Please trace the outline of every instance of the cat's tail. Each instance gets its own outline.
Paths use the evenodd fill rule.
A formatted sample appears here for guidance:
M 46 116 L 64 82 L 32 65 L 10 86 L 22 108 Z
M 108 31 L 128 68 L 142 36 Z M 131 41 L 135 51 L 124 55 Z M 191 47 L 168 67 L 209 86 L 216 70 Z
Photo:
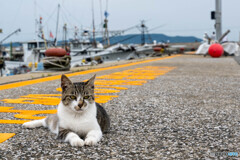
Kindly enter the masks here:
M 25 122 L 22 126 L 25 128 L 34 128 L 41 127 L 41 126 L 49 128 L 51 132 L 56 133 L 54 134 L 58 134 L 59 131 L 58 126 L 58 117 L 55 113 L 54 115 L 50 115 L 46 118 L 38 120 L 31 121 L 29 122 Z

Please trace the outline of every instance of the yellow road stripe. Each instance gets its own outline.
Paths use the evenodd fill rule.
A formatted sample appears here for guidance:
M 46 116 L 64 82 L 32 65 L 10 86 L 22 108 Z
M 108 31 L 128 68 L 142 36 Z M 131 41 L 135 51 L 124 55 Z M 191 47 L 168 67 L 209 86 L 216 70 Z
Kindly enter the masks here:
M 16 134 L 14 133 L 0 133 L 0 143 L 1 143 L 14 136 Z
M 26 122 L 29 122 L 31 120 L 4 120 L 0 119 L 0 124 L 22 124 Z
M 129 88 L 117 86 L 120 85 L 142 85 L 147 82 L 147 80 L 155 79 L 157 77 L 165 74 L 176 67 L 160 67 L 146 66 L 146 67 L 127 70 L 120 72 L 116 72 L 108 75 L 97 77 L 97 80 L 95 82 L 96 87 L 95 89 L 95 93 L 101 93 L 94 96 L 96 97 L 95 101 L 98 103 L 106 103 L 111 100 L 118 97 L 118 95 L 101 95 L 101 94 L 112 93 L 117 93 L 121 90 L 125 90 Z M 22 124 L 31 120 L 42 119 L 46 116 L 37 116 L 40 114 L 53 114 L 57 112 L 57 110 L 14 110 L 14 107 L 10 107 L 0 106 L 0 112 L 11 113 L 18 113 L 13 116 L 19 119 L 25 119 L 23 120 L 6 120 L 0 119 L 0 124 Z M 33 104 L 54 105 L 58 105 L 60 101 L 61 94 L 28 94 L 30 95 L 21 96 L 17 99 L 7 99 L 1 100 L 7 103 L 24 103 Z M 0 143 L 1 143 L 15 135 L 14 133 L 0 133 Z M 61 88 L 57 88 L 57 91 L 61 91 Z M 75 76 L 72 74 L 68 74 L 68 76 Z M 82 75 L 82 72 L 77 72 Z M 54 76 L 57 77 L 61 76 Z
M 173 58 L 181 55 L 175 55 L 175 56 L 159 58 L 148 60 L 144 60 L 139 62 L 135 62 L 121 65 L 109 67 L 103 68 L 94 69 L 85 71 L 78 72 L 66 74 L 69 77 L 74 76 L 87 74 L 102 71 L 114 69 L 122 68 L 135 65 L 146 63 L 162 60 Z M 43 78 L 32 80 L 18 82 L 9 84 L 3 85 L 0 86 L 0 90 L 4 90 L 18 87 L 22 87 L 23 86 L 35 84 L 44 82 L 49 81 L 60 79 L 61 75 L 56 75 L 58 76 L 54 76 Z
M 112 88 L 121 90 L 125 90 L 129 88 L 124 87 L 114 86 L 99 86 L 95 85 L 97 89 L 98 88 Z
M 16 110 L 12 109 L 15 107 L 6 107 L 0 106 L 0 114 L 1 112 L 10 113 L 18 113 L 20 114 L 15 114 L 14 116 L 15 118 L 28 119 L 42 119 L 46 117 L 44 116 L 36 116 L 34 115 L 43 114 L 54 114 L 58 111 L 56 110 Z M 0 120 L 0 123 L 5 122 L 7 121 L 4 120 Z M 15 121 L 13 119 L 13 121 L 11 123 Z

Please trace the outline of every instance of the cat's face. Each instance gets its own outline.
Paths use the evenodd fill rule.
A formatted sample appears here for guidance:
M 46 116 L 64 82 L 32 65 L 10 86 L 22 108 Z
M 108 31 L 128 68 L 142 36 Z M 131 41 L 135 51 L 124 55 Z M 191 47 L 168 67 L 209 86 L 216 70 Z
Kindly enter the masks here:
M 89 105 L 94 103 L 94 83 L 95 75 L 86 82 L 83 82 L 73 83 L 64 75 L 63 74 L 61 78 L 62 96 L 62 102 L 64 105 L 64 106 L 69 108 L 75 112 L 80 112 L 78 113 L 85 111 L 88 107 Z

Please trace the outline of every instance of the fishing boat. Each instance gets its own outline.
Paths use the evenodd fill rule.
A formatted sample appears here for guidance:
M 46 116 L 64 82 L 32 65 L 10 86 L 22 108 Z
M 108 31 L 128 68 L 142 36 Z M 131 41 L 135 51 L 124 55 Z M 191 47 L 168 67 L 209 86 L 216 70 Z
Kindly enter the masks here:
M 17 54 L 19 58 L 12 60 L 6 57 L 10 57 L 10 52 L 7 52 L 5 58 L 5 66 L 6 66 L 4 71 L 5 75 L 14 75 L 13 71 L 15 70 L 15 71 L 22 67 L 28 67 L 28 69 L 26 71 L 28 72 L 32 70 L 36 70 L 37 68 L 38 62 L 39 64 L 44 56 L 45 58 L 45 54 L 44 54 L 46 50 L 45 47 L 45 42 L 43 41 L 38 41 L 34 40 L 30 41 L 22 42 L 18 48 L 20 49 L 12 54 Z
M 117 44 L 106 48 L 106 49 L 99 52 L 99 49 L 95 49 L 93 48 L 89 50 L 88 49 L 88 54 L 85 55 L 71 56 L 72 60 L 71 63 L 71 67 L 74 67 L 84 65 L 96 64 L 106 62 L 116 61 L 125 60 L 129 60 L 139 58 L 139 57 L 136 53 L 136 51 L 134 47 L 129 45 Z

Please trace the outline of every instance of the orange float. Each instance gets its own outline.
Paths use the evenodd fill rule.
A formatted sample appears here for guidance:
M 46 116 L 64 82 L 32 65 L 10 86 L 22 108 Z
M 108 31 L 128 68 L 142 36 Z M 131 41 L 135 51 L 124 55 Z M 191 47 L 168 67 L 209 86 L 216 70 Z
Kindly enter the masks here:
M 65 49 L 59 48 L 49 48 L 51 49 L 47 49 L 45 52 L 45 55 L 49 57 L 49 56 L 62 57 L 66 55 L 67 55 L 67 53 Z

